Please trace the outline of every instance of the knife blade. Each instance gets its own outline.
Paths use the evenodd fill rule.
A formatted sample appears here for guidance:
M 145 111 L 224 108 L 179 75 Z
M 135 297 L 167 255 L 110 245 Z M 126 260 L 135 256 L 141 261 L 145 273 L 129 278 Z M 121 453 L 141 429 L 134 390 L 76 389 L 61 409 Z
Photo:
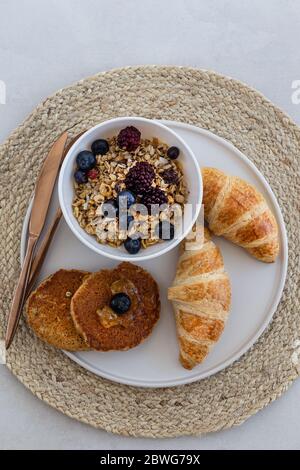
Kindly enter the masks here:
M 28 282 L 26 292 L 25 301 L 28 298 L 34 286 L 36 280 L 42 267 L 49 248 L 51 244 L 53 238 L 62 216 L 62 212 L 60 208 L 58 208 L 46 234 L 45 234 L 40 246 L 36 249 L 31 268 Z M 71 139 L 69 143 L 65 146 L 62 159 L 63 160 L 70 149 L 74 144 L 87 130 L 84 130 Z
M 46 218 L 57 175 L 62 161 L 63 152 L 68 135 L 65 131 L 55 142 L 49 152 L 42 166 L 37 182 L 34 194 L 33 205 L 30 218 L 29 227 L 29 233 L 26 254 L 19 278 L 15 289 L 7 324 L 5 344 L 7 350 L 12 342 L 18 325 L 24 302 L 29 275 L 31 267 L 34 250 L 45 223 Z

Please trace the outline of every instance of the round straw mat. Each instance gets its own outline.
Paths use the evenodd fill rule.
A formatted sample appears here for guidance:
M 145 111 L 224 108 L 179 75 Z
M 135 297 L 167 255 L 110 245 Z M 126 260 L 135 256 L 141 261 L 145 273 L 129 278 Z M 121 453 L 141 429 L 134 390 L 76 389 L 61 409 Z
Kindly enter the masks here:
M 22 320 L 14 342 L 7 355 L 7 365 L 14 375 L 39 398 L 69 416 L 99 428 L 124 435 L 159 437 L 199 434 L 218 430 L 239 424 L 283 393 L 300 372 L 300 340 L 299 277 L 300 190 L 299 182 L 300 130 L 288 117 L 256 91 L 238 81 L 207 71 L 181 67 L 141 66 L 120 69 L 98 74 L 59 91 L 39 105 L 25 121 L 12 134 L 0 148 L 1 175 L 0 186 L 1 201 L 0 254 L 1 276 L 1 307 L 0 335 L 4 336 L 5 325 L 14 287 L 19 271 L 20 234 L 24 216 L 40 166 L 51 145 L 64 130 L 68 130 L 71 137 L 103 120 L 122 115 L 135 115 L 181 121 L 205 128 L 229 140 L 253 161 L 271 184 L 283 212 L 288 232 L 290 256 L 288 277 L 281 302 L 270 326 L 248 353 L 230 367 L 212 377 L 193 384 L 167 389 L 144 389 L 121 385 L 95 376 L 74 363 L 61 352 L 45 345 L 33 335 Z

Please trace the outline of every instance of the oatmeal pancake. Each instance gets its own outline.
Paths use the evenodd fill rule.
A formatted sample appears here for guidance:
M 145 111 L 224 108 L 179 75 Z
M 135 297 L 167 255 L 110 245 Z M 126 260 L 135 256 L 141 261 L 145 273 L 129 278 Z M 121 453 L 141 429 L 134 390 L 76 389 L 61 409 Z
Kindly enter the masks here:
M 27 303 L 27 320 L 29 325 L 40 339 L 58 348 L 69 350 L 88 350 L 89 348 L 83 339 L 77 331 L 74 325 L 70 312 L 70 305 L 72 297 L 89 273 L 77 270 L 68 270 L 60 269 L 41 283 L 40 285 L 30 296 Z
M 71 314 L 77 329 L 91 348 L 99 351 L 120 350 L 125 350 L 135 347 L 148 337 L 159 317 L 160 305 L 158 286 L 150 274 L 142 268 L 125 261 L 112 270 L 102 270 L 89 276 L 83 283 L 72 298 L 71 305 Z M 119 314 L 110 307 L 112 296 L 123 293 L 130 299 L 130 307 L 125 313 Z

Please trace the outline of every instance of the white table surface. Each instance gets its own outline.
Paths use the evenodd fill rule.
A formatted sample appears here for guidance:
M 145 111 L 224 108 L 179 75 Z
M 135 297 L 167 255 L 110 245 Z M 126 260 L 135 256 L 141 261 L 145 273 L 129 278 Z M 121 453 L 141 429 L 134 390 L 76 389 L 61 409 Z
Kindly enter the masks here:
M 38 0 L 0 0 L 0 80 L 5 82 L 7 91 L 6 104 L 0 104 L 0 141 L 4 140 L 8 135 L 40 101 L 60 88 L 94 73 L 116 67 L 138 64 L 164 64 L 185 65 L 211 69 L 239 79 L 256 88 L 285 111 L 299 124 L 300 120 L 300 105 L 292 103 L 292 82 L 300 78 L 299 60 L 300 18 L 300 2 L 296 0 L 129 0 L 50 0 L 44 2 Z M 282 397 L 239 427 L 206 436 L 159 440 L 127 438 L 112 435 L 72 420 L 41 402 L 22 386 L 4 366 L 0 366 L 0 449 L 7 449 L 210 449 L 300 449 L 300 381 L 296 382 Z

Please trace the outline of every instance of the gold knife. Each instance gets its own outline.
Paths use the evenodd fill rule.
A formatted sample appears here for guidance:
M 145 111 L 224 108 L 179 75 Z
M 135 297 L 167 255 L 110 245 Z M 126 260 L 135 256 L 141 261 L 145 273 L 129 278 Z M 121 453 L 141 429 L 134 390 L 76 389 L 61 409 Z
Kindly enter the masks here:
M 32 264 L 29 278 L 28 282 L 25 297 L 26 301 L 31 292 L 41 269 L 51 243 L 62 216 L 62 211 L 59 207 L 44 237 L 42 242 L 36 251 Z M 73 145 L 86 131 L 84 130 L 76 135 L 65 147 L 63 154 L 62 161 L 70 149 Z
M 25 295 L 25 302 L 30 294 L 41 269 L 51 243 L 62 216 L 62 212 L 60 208 L 58 208 L 56 213 L 46 234 L 41 244 L 37 250 L 33 259 Z
M 12 303 L 8 319 L 5 341 L 6 350 L 8 349 L 12 342 L 19 322 L 25 297 L 27 285 L 31 267 L 34 250 L 37 242 L 44 226 L 50 202 L 56 179 L 62 160 L 64 148 L 67 140 L 68 135 L 65 131 L 53 145 L 49 153 L 44 162 L 36 184 L 32 209 L 30 217 L 29 228 L 29 233 L 25 258 L 23 264 L 17 285 L 15 289 Z

